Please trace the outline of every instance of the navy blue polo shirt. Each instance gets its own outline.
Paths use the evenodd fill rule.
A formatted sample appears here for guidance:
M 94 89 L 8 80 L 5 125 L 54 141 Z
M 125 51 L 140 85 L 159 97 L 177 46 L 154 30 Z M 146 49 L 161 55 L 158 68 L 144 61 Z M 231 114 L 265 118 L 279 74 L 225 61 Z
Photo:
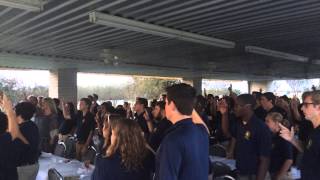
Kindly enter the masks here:
M 304 180 L 319 180 L 320 178 L 320 126 L 315 129 L 314 129 L 310 135 L 309 141 L 307 143 L 304 153 L 301 165 L 301 179 Z
M 282 138 L 277 134 L 275 134 L 272 139 L 272 147 L 270 163 L 269 169 L 270 173 L 274 173 L 279 172 L 283 164 L 286 160 L 292 160 L 293 158 L 293 151 L 292 144 Z
M 150 172 L 147 168 L 143 167 L 141 169 L 135 170 L 129 170 L 125 168 L 122 164 L 122 160 L 119 151 L 116 152 L 116 153 L 109 157 L 102 157 L 102 154 L 98 155 L 96 160 L 95 167 L 94 171 L 92 175 L 92 180 L 151 180 L 151 177 Z
M 208 159 L 209 155 L 208 149 L 209 151 L 208 133 L 203 125 L 195 125 L 192 121 L 192 119 L 185 119 L 176 123 L 169 129 L 167 134 L 161 144 L 157 152 L 156 159 L 156 165 L 155 180 L 207 180 L 208 178 L 209 163 Z
M 239 174 L 244 175 L 256 175 L 257 173 L 259 162 L 259 157 L 263 156 L 264 157 L 270 157 L 272 143 L 271 142 L 271 133 L 269 129 L 262 120 L 258 119 L 254 114 L 246 125 L 242 123 L 244 122 L 238 121 L 237 126 L 235 130 L 232 134 L 236 139 L 236 147 L 235 151 L 236 163 L 236 167 L 239 172 Z

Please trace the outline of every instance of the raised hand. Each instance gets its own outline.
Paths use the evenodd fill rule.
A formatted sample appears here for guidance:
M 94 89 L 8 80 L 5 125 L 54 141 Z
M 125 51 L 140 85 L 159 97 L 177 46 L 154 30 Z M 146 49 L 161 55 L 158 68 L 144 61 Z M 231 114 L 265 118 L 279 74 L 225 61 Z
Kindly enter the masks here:
M 295 97 L 293 97 L 290 104 L 291 109 L 294 109 L 298 108 L 299 103 L 299 99 Z
M 13 106 L 11 100 L 3 93 L 1 93 L 0 96 L 1 96 L 0 99 L 0 104 L 2 108 L 7 112 L 5 113 L 13 112 L 13 108 L 12 110 Z
M 291 130 L 290 130 L 281 124 L 279 124 L 280 128 L 280 136 L 284 139 L 290 142 L 292 142 L 294 138 L 294 129 L 295 128 L 291 127 Z
M 224 114 L 228 112 L 228 105 L 225 99 L 222 99 L 222 100 L 218 102 L 217 108 L 219 108 L 216 110 L 220 111 L 221 114 Z
M 29 144 L 29 143 L 25 137 L 24 137 L 20 131 L 16 118 L 16 115 L 13 109 L 12 101 L 4 94 L 1 95 L 0 103 L 4 110 L 5 110 L 8 117 L 8 131 L 11 135 L 13 140 L 17 138 L 18 138 L 25 144 Z

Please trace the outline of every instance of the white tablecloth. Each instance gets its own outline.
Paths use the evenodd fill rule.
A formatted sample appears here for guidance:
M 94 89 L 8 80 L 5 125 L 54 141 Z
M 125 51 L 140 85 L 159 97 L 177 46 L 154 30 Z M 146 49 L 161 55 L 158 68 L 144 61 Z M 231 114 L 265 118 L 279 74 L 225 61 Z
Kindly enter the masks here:
M 64 177 L 80 177 L 81 180 L 90 180 L 92 172 L 93 172 L 94 166 L 91 166 L 89 169 L 85 168 L 83 163 L 76 160 L 71 160 L 70 162 L 66 162 L 66 159 L 61 157 L 56 156 L 48 153 L 42 153 L 42 154 L 39 159 L 39 171 L 36 180 L 47 180 L 48 178 L 48 171 L 50 168 L 54 168 Z
M 233 159 L 229 159 L 221 157 L 215 156 L 210 156 L 210 159 L 211 163 L 216 162 L 220 162 L 225 164 L 230 167 L 230 168 L 232 171 L 236 169 L 236 161 Z

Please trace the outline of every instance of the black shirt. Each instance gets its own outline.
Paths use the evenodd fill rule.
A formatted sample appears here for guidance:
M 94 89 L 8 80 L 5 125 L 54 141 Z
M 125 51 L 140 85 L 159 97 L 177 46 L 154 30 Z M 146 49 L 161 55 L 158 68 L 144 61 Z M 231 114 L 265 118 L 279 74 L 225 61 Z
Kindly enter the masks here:
M 150 176 L 149 171 L 145 170 L 147 169 L 142 168 L 138 170 L 129 170 L 125 168 L 122 164 L 121 154 L 117 151 L 115 154 L 109 157 L 102 157 L 102 155 L 98 155 L 97 158 L 94 171 L 92 175 L 92 180 L 150 180 Z
M 297 123 L 299 128 L 298 135 L 299 140 L 301 140 L 303 144 L 303 145 L 307 145 L 308 141 L 310 138 L 310 134 L 313 130 L 313 126 L 311 122 L 311 121 L 305 119 L 305 118 L 301 118 L 303 119 Z
M 0 180 L 14 180 L 18 179 L 16 167 L 21 166 L 34 164 L 38 161 L 39 153 L 40 155 L 39 146 L 40 140 L 39 131 L 36 125 L 31 121 L 27 121 L 19 125 L 20 130 L 23 135 L 27 140 L 30 144 L 25 144 L 19 139 L 15 139 L 13 142 L 11 136 L 8 132 L 3 135 L 0 135 Z
M 261 156 L 266 157 L 270 157 L 272 143 L 271 142 L 271 133 L 269 129 L 262 120 L 258 119 L 254 114 L 246 125 L 242 123 L 244 122 L 238 121 L 235 131 L 232 134 L 236 139 L 235 158 L 236 156 L 236 167 L 241 175 L 256 175 L 258 170 L 259 162 L 259 157 Z
M 6 134 L 0 135 L 0 179 L 3 180 L 17 180 L 18 178 L 18 176 L 16 168 L 18 165 L 18 159 L 16 155 L 17 153 L 17 151 L 13 144 L 12 137 L 9 133 L 4 133 Z
M 272 147 L 270 163 L 269 170 L 271 173 L 275 173 L 279 172 L 283 164 L 286 160 L 292 160 L 293 158 L 293 149 L 291 143 L 290 143 L 282 138 L 277 134 L 273 136 L 272 141 Z
M 301 179 L 304 180 L 319 180 L 320 178 L 320 126 L 315 129 L 312 132 L 310 136 L 309 140 L 305 149 L 301 165 Z
M 226 137 L 223 132 L 222 127 L 222 116 L 221 112 L 217 112 L 216 118 L 215 120 L 215 124 L 214 135 L 216 138 L 218 142 L 222 142 L 227 140 L 230 139 Z M 237 119 L 234 113 L 229 111 L 228 114 L 228 118 L 229 126 L 228 128 L 230 132 L 234 132 L 236 127 L 237 121 Z
M 256 116 L 262 120 L 265 121 L 265 119 L 268 113 L 275 112 L 276 112 L 280 113 L 283 117 L 285 119 L 289 118 L 288 117 L 287 112 L 283 109 L 277 106 L 273 106 L 273 108 L 272 108 L 268 111 L 264 110 L 261 105 L 260 107 L 258 107 L 255 111 Z
M 59 133 L 63 135 L 65 135 L 70 134 L 72 130 L 76 125 L 76 121 L 75 117 L 71 117 L 71 119 L 65 119 L 62 123 L 59 129 Z
M 161 144 L 157 152 L 156 159 L 156 165 L 155 180 L 204 180 L 208 179 L 209 161 L 208 162 L 209 152 L 209 148 L 208 133 L 203 125 L 195 125 L 192 121 L 192 119 L 185 119 L 176 123 L 169 129 L 167 134 Z
M 57 108 L 57 115 L 58 127 L 60 127 L 64 120 L 64 118 L 62 110 L 59 108 Z
M 277 106 L 272 106 L 274 107 L 267 112 L 267 113 L 276 112 L 280 113 L 283 117 L 284 119 L 288 119 L 288 116 L 286 111 L 282 108 Z
M 89 112 L 88 111 L 84 117 L 83 114 L 80 110 L 77 115 L 77 139 L 79 143 L 84 144 L 87 140 L 91 131 L 93 131 L 95 128 L 95 124 L 94 115 L 91 113 Z
M 16 139 L 14 142 L 15 146 L 16 149 L 20 151 L 19 155 L 19 166 L 29 165 L 37 163 L 40 152 L 39 145 L 40 141 L 40 137 L 38 128 L 35 124 L 35 123 L 29 120 L 30 121 L 26 121 L 19 125 L 21 133 L 22 133 L 29 143 L 30 144 L 24 144 L 20 139 Z
M 91 112 L 95 114 L 99 111 L 98 110 L 99 105 L 96 103 L 98 102 L 94 102 L 92 105 L 92 108 L 93 112 Z
M 144 137 L 147 139 L 148 139 L 150 134 L 147 123 L 144 117 L 144 113 L 141 113 L 139 116 L 136 112 L 135 117 L 134 121 L 135 120 L 139 124 L 141 128 L 144 133 Z
M 166 134 L 167 130 L 172 126 L 172 123 L 168 120 L 165 117 L 164 119 L 160 120 L 154 132 L 150 135 L 149 139 L 149 143 L 151 147 L 152 147 L 154 151 L 158 151 L 157 150 Z
M 267 114 L 267 111 L 265 109 L 264 110 L 262 106 L 257 107 L 254 111 L 255 115 L 260 119 L 264 121 L 265 121 L 265 118 Z

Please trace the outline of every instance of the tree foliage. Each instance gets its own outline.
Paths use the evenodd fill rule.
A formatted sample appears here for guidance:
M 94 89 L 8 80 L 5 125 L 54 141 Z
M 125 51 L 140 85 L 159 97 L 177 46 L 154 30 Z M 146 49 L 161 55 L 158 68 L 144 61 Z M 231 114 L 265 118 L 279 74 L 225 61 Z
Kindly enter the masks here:
M 178 80 L 172 79 L 164 79 L 144 77 L 134 77 L 133 83 L 129 84 L 125 86 L 118 87 L 106 86 L 82 87 L 78 87 L 78 99 L 83 97 L 87 97 L 87 95 L 95 93 L 99 95 L 99 99 L 102 100 L 117 100 L 121 99 L 128 100 L 133 100 L 137 97 L 143 97 L 149 99 L 156 99 L 158 98 L 160 94 L 164 93 L 166 87 L 169 85 L 179 82 Z
M 16 103 L 19 101 L 26 99 L 28 95 L 32 95 L 43 96 L 45 97 L 48 96 L 48 87 L 41 86 L 29 87 L 22 86 L 16 79 L 11 79 L 1 78 L 0 81 L 0 90 L 4 92 L 11 98 L 14 103 Z

